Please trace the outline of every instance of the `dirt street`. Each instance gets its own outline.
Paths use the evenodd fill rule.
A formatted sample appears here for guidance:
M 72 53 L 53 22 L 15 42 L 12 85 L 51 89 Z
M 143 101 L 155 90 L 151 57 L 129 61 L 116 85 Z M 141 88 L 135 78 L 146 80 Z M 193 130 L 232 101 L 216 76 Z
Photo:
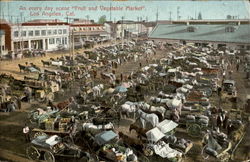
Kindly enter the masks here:
M 28 161 L 25 154 L 25 148 L 29 144 L 25 143 L 25 139 L 22 133 L 22 129 L 27 121 L 27 112 L 33 109 L 44 106 L 36 102 L 30 104 L 26 103 L 22 103 L 22 110 L 18 110 L 14 112 L 8 113 L 0 113 L 0 160 L 17 161 Z M 52 53 L 44 57 L 26 58 L 21 60 L 7 61 L 0 62 L 0 72 L 10 74 L 19 79 L 22 79 L 24 75 L 20 73 L 17 64 L 25 64 L 25 62 L 32 62 L 38 66 L 42 67 L 41 60 L 46 60 L 50 58 L 50 57 L 54 58 L 58 57 L 62 55 L 61 53 Z M 200 155 L 201 151 L 201 145 L 200 138 L 195 138 L 188 136 L 186 132 L 181 129 L 177 133 L 178 137 L 183 137 L 190 140 L 194 142 L 194 146 L 191 150 L 186 156 L 184 161 L 191 162 L 195 161 L 196 162 L 203 161 Z M 246 94 L 250 92 L 250 89 L 246 87 L 245 81 L 243 77 L 245 73 L 243 71 L 239 72 L 234 72 L 233 77 L 237 82 L 238 93 L 241 100 L 244 101 Z M 122 73 L 129 73 L 134 70 L 138 70 L 140 62 L 143 66 L 147 64 L 146 57 L 136 62 L 129 62 L 124 64 L 120 66 L 116 69 L 116 73 L 118 76 Z M 240 150 L 245 148 L 245 146 L 250 145 L 249 141 L 250 134 L 249 132 L 243 140 L 243 144 L 241 144 L 236 155 L 235 159 L 242 160 L 241 152 Z M 149 63 L 156 63 L 153 61 L 161 58 L 168 53 L 164 51 L 158 51 L 156 55 L 149 59 Z M 122 120 L 121 127 L 118 129 L 129 134 L 126 125 L 134 121 L 128 120 Z M 216 98 L 214 102 L 217 102 Z M 74 92 L 74 89 L 71 91 Z M 133 136 L 133 132 L 131 135 Z

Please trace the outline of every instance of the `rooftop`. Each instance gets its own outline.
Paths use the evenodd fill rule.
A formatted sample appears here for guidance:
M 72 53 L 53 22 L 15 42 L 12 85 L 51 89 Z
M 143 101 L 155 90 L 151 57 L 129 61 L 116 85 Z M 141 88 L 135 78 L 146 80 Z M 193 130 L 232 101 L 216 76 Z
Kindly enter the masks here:
M 177 24 L 158 24 L 154 29 L 149 35 L 149 38 L 156 39 L 161 39 L 182 40 L 203 41 L 219 42 L 223 42 L 242 43 L 250 43 L 250 24 L 245 24 L 237 26 L 234 26 L 235 30 L 234 32 L 226 32 L 226 27 L 230 26 L 228 25 L 222 24 L 218 25 L 198 24 L 193 25 Z M 195 29 L 193 32 L 189 32 L 187 29 L 191 27 Z

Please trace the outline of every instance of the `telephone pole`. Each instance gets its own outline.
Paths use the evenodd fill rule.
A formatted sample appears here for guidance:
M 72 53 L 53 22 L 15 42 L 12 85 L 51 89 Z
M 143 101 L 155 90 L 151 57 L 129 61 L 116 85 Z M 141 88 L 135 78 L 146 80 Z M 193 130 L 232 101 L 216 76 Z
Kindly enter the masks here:
M 122 50 L 124 47 L 124 31 L 123 26 L 124 20 L 124 16 L 122 16 L 122 21 L 121 30 L 122 44 Z
M 179 12 L 180 8 L 178 5 L 177 10 L 177 20 L 181 19 L 180 18 L 179 13 L 180 15 L 180 10 Z
M 111 15 L 111 9 L 110 10 L 110 17 L 110 21 L 112 21 L 112 16 L 111 18 L 112 13 Z M 110 2 L 110 8 L 112 7 L 112 4 Z
M 172 13 L 170 10 L 169 15 L 169 19 L 171 22 L 172 17 L 171 19 Z
M 156 22 L 158 22 L 158 18 L 159 14 L 158 12 L 158 8 L 157 6 L 156 18 Z

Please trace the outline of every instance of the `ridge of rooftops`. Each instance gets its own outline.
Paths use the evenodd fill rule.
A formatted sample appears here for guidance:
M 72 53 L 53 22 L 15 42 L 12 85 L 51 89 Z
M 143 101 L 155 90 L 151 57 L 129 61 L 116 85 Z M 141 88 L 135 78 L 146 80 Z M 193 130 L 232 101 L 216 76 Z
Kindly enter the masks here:
M 41 25 L 62 25 L 79 26 L 101 26 L 104 24 L 100 24 L 96 23 L 92 20 L 78 20 L 71 22 L 70 23 L 61 21 L 57 19 L 37 19 L 29 21 L 28 21 L 21 23 L 14 23 L 8 22 L 8 21 L 4 19 L 0 19 L 0 24 L 16 25 L 19 24 L 23 26 Z M 108 21 L 104 23 L 111 24 L 143 24 L 147 26 L 155 26 L 156 24 L 156 22 L 149 22 L 141 21 L 123 20 L 124 21 L 118 20 L 120 21 L 114 22 Z

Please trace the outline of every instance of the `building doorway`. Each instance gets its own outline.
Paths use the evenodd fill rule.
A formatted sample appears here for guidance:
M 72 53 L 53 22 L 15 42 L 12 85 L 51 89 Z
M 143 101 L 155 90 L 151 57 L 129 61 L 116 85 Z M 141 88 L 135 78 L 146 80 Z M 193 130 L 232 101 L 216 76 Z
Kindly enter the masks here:
M 43 41 L 41 40 L 32 40 L 31 43 L 31 49 L 43 49 Z

